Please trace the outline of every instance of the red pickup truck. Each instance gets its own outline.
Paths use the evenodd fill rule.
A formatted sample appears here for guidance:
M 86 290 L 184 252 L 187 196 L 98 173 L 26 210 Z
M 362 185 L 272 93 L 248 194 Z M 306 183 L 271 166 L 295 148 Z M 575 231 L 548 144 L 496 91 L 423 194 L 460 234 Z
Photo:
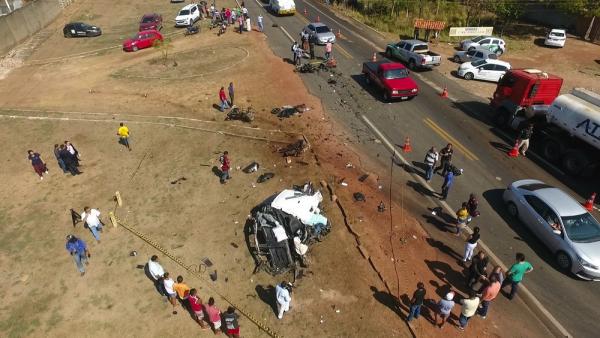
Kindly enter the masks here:
M 411 99 L 418 94 L 419 89 L 414 80 L 409 77 L 409 71 L 403 64 L 386 60 L 382 61 L 376 62 L 364 62 L 363 65 L 362 72 L 365 76 L 365 80 L 368 84 L 372 83 L 381 89 L 384 101 L 389 101 L 395 98 L 399 98 L 403 100 Z

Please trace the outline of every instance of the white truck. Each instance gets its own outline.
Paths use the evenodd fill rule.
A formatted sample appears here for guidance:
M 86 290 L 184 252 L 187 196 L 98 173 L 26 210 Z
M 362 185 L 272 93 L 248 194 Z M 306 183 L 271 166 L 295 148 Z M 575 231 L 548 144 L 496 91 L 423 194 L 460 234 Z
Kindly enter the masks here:
M 387 45 L 385 54 L 388 59 L 396 58 L 407 64 L 410 69 L 415 70 L 419 68 L 431 68 L 434 66 L 439 66 L 441 61 L 441 56 L 438 54 L 430 51 L 427 42 L 419 40 L 403 40 L 397 43 L 391 43 Z
M 561 161 L 564 169 L 571 174 L 580 175 L 597 175 L 600 169 L 600 95 L 582 88 L 574 88 L 571 93 L 558 96 L 551 104 L 546 114 L 547 125 L 540 131 L 545 135 L 542 146 L 543 156 L 551 160 Z

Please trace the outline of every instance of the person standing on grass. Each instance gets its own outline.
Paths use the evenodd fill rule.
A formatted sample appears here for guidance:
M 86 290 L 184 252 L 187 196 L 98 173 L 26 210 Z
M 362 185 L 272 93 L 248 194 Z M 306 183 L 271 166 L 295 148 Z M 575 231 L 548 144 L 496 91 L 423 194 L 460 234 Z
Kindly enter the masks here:
M 155 283 L 155 287 L 161 296 L 166 295 L 163 284 L 162 280 L 165 272 L 163 268 L 160 264 L 158 260 L 158 255 L 153 255 L 148 262 L 148 271 Z
M 284 313 L 290 310 L 291 297 L 290 292 L 291 288 L 291 284 L 283 280 L 280 284 L 276 285 L 275 290 L 276 301 L 278 310 L 278 319 L 282 319 Z
M 445 176 L 446 172 L 449 171 L 449 167 L 451 163 L 453 152 L 453 147 L 451 143 L 448 143 L 446 147 L 442 148 L 440 154 L 441 157 L 440 162 L 440 166 L 436 167 L 434 171 L 436 174 L 441 168 L 442 170 L 442 176 Z
M 469 298 L 463 299 L 460 301 L 462 305 L 461 314 L 459 318 L 459 329 L 464 330 L 467 325 L 470 318 L 475 315 L 479 306 L 480 300 L 477 296 L 476 292 L 470 289 L 469 294 Z
M 28 150 L 28 160 L 30 160 L 33 168 L 35 172 L 39 175 L 41 181 L 42 180 L 44 179 L 43 175 L 44 173 L 48 174 L 48 170 L 45 163 L 43 161 L 40 154 L 32 150 Z
M 60 155 L 61 148 L 65 146 L 56 144 L 54 146 L 54 155 L 57 161 L 59 166 L 63 172 L 64 173 L 68 173 L 68 171 L 65 164 Z
M 65 164 L 66 169 L 70 172 L 72 176 L 75 176 L 81 173 L 77 167 L 76 163 L 73 157 L 69 151 L 63 145 L 60 150 L 59 154 L 61 158 Z
M 230 108 L 225 91 L 224 87 L 221 87 L 219 92 L 220 106 L 220 111 L 224 113 L 225 109 L 229 109 Z
M 100 234 L 103 230 L 103 226 L 101 221 L 99 217 L 101 213 L 96 209 L 90 209 L 90 207 L 86 206 L 81 214 L 81 219 L 87 226 L 98 243 L 100 243 Z
M 176 299 L 177 295 L 174 289 L 173 288 L 175 283 L 172 278 L 169 277 L 169 273 L 165 272 L 163 276 L 163 285 L 168 301 L 171 303 L 173 311 L 172 312 L 173 314 L 177 314 L 176 307 L 177 303 Z
M 239 338 L 240 334 L 240 328 L 238 322 L 239 316 L 235 313 L 235 309 L 231 306 L 229 306 L 226 312 L 223 316 L 223 320 L 225 322 L 226 334 L 229 338 Z
M 257 17 L 257 24 L 260 32 L 264 32 L 263 19 L 262 13 L 261 15 L 260 13 Z
M 434 167 L 439 159 L 439 155 L 436 150 L 435 147 L 432 146 L 425 156 L 424 163 L 426 167 L 425 174 L 425 178 L 427 182 L 431 181 L 433 174 Z
M 445 297 L 438 302 L 438 309 L 435 313 L 434 325 L 438 325 L 437 316 L 438 318 L 438 313 L 442 320 L 439 324 L 440 330 L 449 318 L 453 308 L 455 306 L 455 302 L 453 300 L 454 296 L 454 292 L 448 292 Z
M 213 297 L 210 297 L 208 301 L 208 305 L 205 306 L 206 312 L 208 316 L 209 321 L 211 324 L 213 331 L 215 334 L 219 334 L 221 331 L 221 312 L 215 305 L 215 301 Z
M 408 316 L 407 317 L 407 322 L 410 322 L 413 318 L 417 319 L 419 318 L 421 306 L 423 305 L 426 292 L 424 285 L 421 281 L 417 284 L 417 288 L 414 292 L 412 298 Z
M 467 263 L 466 262 L 471 260 L 473 253 L 474 250 L 477 246 L 478 241 L 480 238 L 480 228 L 476 226 L 473 230 L 473 233 L 470 235 L 465 244 L 464 254 L 463 258 L 463 262 Z
M 525 128 L 524 128 L 520 131 L 519 138 L 519 142 L 517 147 L 523 156 L 526 156 L 526 153 L 529 147 L 529 141 L 531 137 L 533 134 L 533 127 L 534 127 L 532 123 L 531 123 Z
M 84 241 L 78 238 L 73 235 L 69 235 L 65 238 L 67 239 L 66 245 L 66 249 L 70 254 L 73 258 L 81 276 L 85 275 L 85 268 L 84 264 L 86 265 L 90 264 L 88 260 L 91 256 L 86 244 Z
M 332 44 L 329 40 L 325 45 L 325 60 L 329 60 L 331 56 L 332 50 Z
M 130 151 L 132 150 L 130 146 L 129 138 L 130 134 L 129 127 L 125 126 L 123 122 L 121 122 L 117 134 L 119 137 L 119 143 L 125 146 Z
M 234 104 L 234 94 L 235 94 L 234 90 L 234 86 L 232 82 L 231 81 L 228 87 L 229 101 L 229 102 L 232 107 Z
M 222 155 L 220 156 L 219 160 L 221 164 L 221 169 L 220 167 L 221 172 L 221 176 L 220 181 L 221 184 L 226 184 L 227 182 L 231 177 L 229 173 L 231 167 L 230 166 L 230 160 L 228 155 L 228 151 L 224 151 Z
M 496 275 L 491 275 L 489 278 L 489 284 L 484 288 L 481 299 L 481 306 L 478 310 L 478 314 L 484 319 L 486 318 L 490 303 L 495 299 L 500 291 L 501 285 Z
M 444 181 L 442 187 L 441 197 L 440 200 L 446 200 L 451 187 L 453 185 L 454 179 L 454 174 L 452 170 L 448 170 L 445 175 L 444 177 Z
M 190 310 L 193 312 L 195 321 L 200 325 L 202 329 L 206 329 L 207 327 L 204 321 L 204 306 L 201 299 L 197 294 L 197 290 L 194 288 L 192 288 L 189 293 L 188 302 Z
M 522 281 L 525 274 L 531 272 L 533 269 L 532 265 L 529 262 L 525 261 L 525 256 L 521 253 L 516 253 L 516 263 L 512 265 L 508 272 L 506 277 L 502 284 L 502 288 L 510 284 L 512 288 L 508 297 L 511 301 L 513 299 L 518 290 L 519 285 Z

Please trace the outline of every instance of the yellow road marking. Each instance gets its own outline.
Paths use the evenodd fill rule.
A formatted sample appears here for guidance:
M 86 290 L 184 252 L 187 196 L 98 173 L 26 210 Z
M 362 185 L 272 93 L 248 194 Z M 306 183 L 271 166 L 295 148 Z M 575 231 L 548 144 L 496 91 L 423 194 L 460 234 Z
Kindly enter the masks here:
M 440 127 L 434 122 L 430 118 L 425 118 L 423 121 L 434 131 L 448 142 L 453 144 L 454 147 L 459 149 L 469 160 L 474 160 L 478 161 L 480 159 L 463 145 L 457 140 Z
M 348 52 L 342 47 L 338 44 L 335 44 L 335 49 L 337 49 L 345 56 L 349 59 L 353 59 L 352 55 Z

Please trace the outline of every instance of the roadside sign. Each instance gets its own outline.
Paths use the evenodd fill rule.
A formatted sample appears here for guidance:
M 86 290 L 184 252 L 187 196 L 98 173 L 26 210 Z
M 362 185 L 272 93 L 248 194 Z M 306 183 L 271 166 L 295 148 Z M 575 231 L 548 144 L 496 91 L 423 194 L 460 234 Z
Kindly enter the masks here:
M 449 36 L 471 36 L 488 35 L 492 35 L 493 31 L 493 27 L 451 27 L 450 29 Z
M 421 19 L 415 19 L 414 26 L 414 28 L 422 29 L 435 30 L 443 30 L 445 27 L 446 23 L 442 21 L 427 20 Z

